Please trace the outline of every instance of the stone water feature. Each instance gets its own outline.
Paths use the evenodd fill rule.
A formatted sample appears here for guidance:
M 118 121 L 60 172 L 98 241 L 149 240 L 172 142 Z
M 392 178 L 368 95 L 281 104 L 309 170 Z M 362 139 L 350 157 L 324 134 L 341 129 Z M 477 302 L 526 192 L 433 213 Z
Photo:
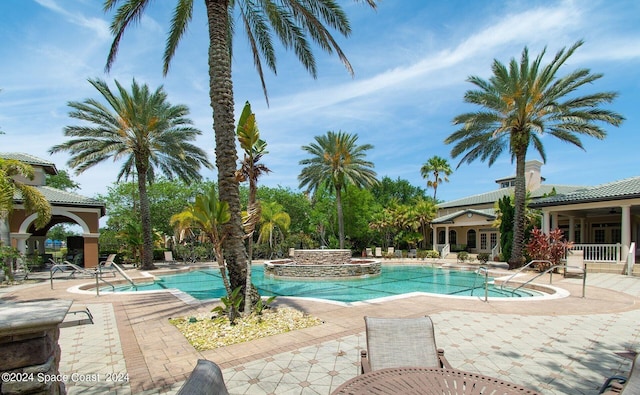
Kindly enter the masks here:
M 290 254 L 292 258 L 279 260 L 267 261 L 264 265 L 264 276 L 291 278 L 354 278 L 380 275 L 381 265 L 380 261 L 368 259 L 355 259 L 351 258 L 351 250 L 343 249 L 324 249 L 302 250 L 295 249 Z

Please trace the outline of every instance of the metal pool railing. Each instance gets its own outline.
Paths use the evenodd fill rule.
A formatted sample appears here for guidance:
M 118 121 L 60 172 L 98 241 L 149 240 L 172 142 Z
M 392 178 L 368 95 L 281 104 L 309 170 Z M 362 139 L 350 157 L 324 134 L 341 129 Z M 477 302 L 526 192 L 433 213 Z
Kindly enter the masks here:
M 542 276 L 548 273 L 549 275 L 549 284 L 552 284 L 552 276 L 554 271 L 559 268 L 564 268 L 565 270 L 568 268 L 576 269 L 581 273 L 583 278 L 582 291 L 582 296 L 584 299 L 586 292 L 586 278 L 587 276 L 586 263 L 584 267 L 574 266 L 570 266 L 565 264 L 553 265 L 550 261 L 546 260 L 533 260 L 528 263 L 522 267 L 516 272 L 510 276 L 507 280 L 502 283 L 500 287 L 502 289 L 516 276 L 526 269 L 531 267 L 534 263 L 546 263 L 551 266 L 538 274 L 532 278 L 516 287 L 511 290 L 512 294 L 515 294 L 519 289 L 524 287 L 528 285 Z

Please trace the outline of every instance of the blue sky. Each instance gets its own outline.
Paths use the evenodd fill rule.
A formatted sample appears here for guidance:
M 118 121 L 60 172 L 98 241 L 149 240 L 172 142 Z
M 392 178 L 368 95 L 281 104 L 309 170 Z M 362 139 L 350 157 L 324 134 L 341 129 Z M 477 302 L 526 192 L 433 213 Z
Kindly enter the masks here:
M 298 188 L 299 161 L 306 156 L 301 146 L 310 144 L 317 135 L 339 130 L 358 134 L 360 144 L 369 143 L 375 147 L 367 154 L 380 178 L 384 176 L 409 180 L 413 185 L 426 187 L 418 169 L 431 155 L 447 157 L 454 168 L 458 163 L 443 140 L 456 130 L 451 121 L 455 115 L 475 109 L 463 102 L 464 92 L 473 86 L 465 80 L 472 74 L 488 79 L 493 58 L 505 62 L 518 57 L 526 45 L 535 56 L 546 46 L 549 56 L 583 38 L 585 43 L 561 70 L 560 76 L 583 66 L 605 76 L 580 92 L 617 91 L 621 96 L 606 108 L 619 112 L 627 119 L 620 128 L 607 126 L 608 137 L 602 141 L 584 137 L 585 151 L 544 136 L 547 160 L 541 171 L 549 184 L 593 185 L 638 175 L 640 140 L 640 2 L 633 0 L 607 1 L 414 1 L 382 0 L 376 12 L 361 4 L 345 0 L 341 2 L 351 21 L 353 34 L 347 39 L 335 35 L 355 69 L 353 79 L 336 57 L 317 51 L 318 79 L 311 78 L 290 52 L 278 51 L 278 76 L 267 72 L 270 107 L 266 103 L 244 36 L 239 31 L 234 44 L 233 75 L 237 115 L 246 100 L 250 101 L 269 151 L 263 162 L 274 171 L 259 181 L 264 185 Z M 208 93 L 207 49 L 208 43 L 203 2 L 196 0 L 194 18 L 177 51 L 167 78 L 162 76 L 162 56 L 173 0 L 153 1 L 145 17 L 125 35 L 111 73 L 103 73 L 112 38 L 108 28 L 113 14 L 104 14 L 99 0 L 4 0 L 0 2 L 0 131 L 0 151 L 27 152 L 54 162 L 59 169 L 67 169 L 67 154 L 48 155 L 49 148 L 64 141 L 63 127 L 76 122 L 68 116 L 67 102 L 99 97 L 87 78 L 104 78 L 112 87 L 114 79 L 129 87 L 133 78 L 154 89 L 163 84 L 170 102 L 190 106 L 190 117 L 203 133 L 198 142 L 214 162 L 214 143 Z M 484 163 L 462 164 L 438 191 L 438 199 L 449 200 L 495 189 L 495 179 L 515 173 L 509 157 L 505 155 L 491 167 Z M 115 180 L 120 164 L 109 161 L 73 178 L 81 185 L 80 193 L 89 196 L 104 192 Z M 216 180 L 215 171 L 203 171 L 203 177 Z M 533 151 L 527 159 L 540 159 Z

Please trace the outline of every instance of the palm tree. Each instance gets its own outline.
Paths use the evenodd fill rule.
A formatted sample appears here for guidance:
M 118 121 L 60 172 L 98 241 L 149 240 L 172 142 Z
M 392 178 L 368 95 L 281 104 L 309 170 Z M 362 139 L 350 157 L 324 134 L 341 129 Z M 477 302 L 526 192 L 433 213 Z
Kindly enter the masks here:
M 30 213 L 36 213 L 35 226 L 38 230 L 48 224 L 51 219 L 51 207 L 49 203 L 42 193 L 35 187 L 20 181 L 22 179 L 34 179 L 34 170 L 32 166 L 17 160 L 0 158 L 0 247 L 10 247 L 10 241 L 9 226 L 7 222 L 13 210 L 14 202 L 21 202 L 24 206 L 26 211 Z M 8 263 L 9 273 L 10 277 L 12 274 L 12 265 Z M 0 262 L 0 271 L 4 263 Z
M 223 243 L 226 236 L 222 229 L 225 223 L 229 221 L 231 217 L 227 203 L 218 200 L 215 184 L 207 192 L 196 196 L 195 203 L 187 207 L 183 212 L 173 215 L 170 220 L 171 226 L 176 226 L 183 230 L 190 228 L 198 228 L 203 231 L 213 244 L 216 258 L 225 290 L 229 299 L 231 299 L 232 291 L 231 285 L 227 276 L 226 272 L 223 249 Z M 231 323 L 238 313 L 234 306 L 230 306 L 229 315 Z
M 418 198 L 414 203 L 416 219 L 419 222 L 422 233 L 423 247 L 426 248 L 429 240 L 429 223 L 436 217 L 437 211 L 435 200 L 428 199 L 422 198 Z
M 283 206 L 276 202 L 266 202 L 261 213 L 259 237 L 257 242 L 259 243 L 268 242 L 271 252 L 273 252 L 274 247 L 278 232 L 284 240 L 291 223 L 291 220 L 289 214 L 283 211 Z
M 433 174 L 433 180 L 427 180 L 427 186 L 434 189 L 433 199 L 436 201 L 436 195 L 438 186 L 443 182 L 449 182 L 448 178 L 453 172 L 447 160 L 439 156 L 436 155 L 430 158 L 429 158 L 427 162 L 423 164 L 420 171 L 423 178 L 427 179 Z
M 377 183 L 376 174 L 372 169 L 374 167 L 373 163 L 365 160 L 365 151 L 373 148 L 371 144 L 357 145 L 358 134 L 349 134 L 341 131 L 337 132 L 330 131 L 325 135 L 315 137 L 316 142 L 308 146 L 303 146 L 302 149 L 308 152 L 313 157 L 299 161 L 300 165 L 305 166 L 298 177 L 300 183 L 298 187 L 302 188 L 308 186 L 309 193 L 315 191 L 325 182 L 335 191 L 338 221 L 340 249 L 344 249 L 344 223 L 342 207 L 342 191 L 347 185 L 351 184 L 359 188 L 372 186 Z
M 240 169 L 236 171 L 236 177 L 239 182 L 249 181 L 249 197 L 246 215 L 243 219 L 243 226 L 247 235 L 248 251 L 248 256 L 246 276 L 246 289 L 251 289 L 251 270 L 253 250 L 253 235 L 255 227 L 260 220 L 261 214 L 261 210 L 260 203 L 257 199 L 257 182 L 259 177 L 271 171 L 264 164 L 258 163 L 264 154 L 268 153 L 266 150 L 267 143 L 260 138 L 260 134 L 254 114 L 252 113 L 250 104 L 247 100 L 244 107 L 238 122 L 237 134 L 240 145 L 244 152 L 244 156 Z M 245 303 L 244 310 L 248 312 L 254 300 L 260 297 L 256 289 L 250 297 L 245 297 Z
M 153 269 L 153 244 L 150 209 L 147 193 L 147 183 L 153 182 L 156 168 L 170 179 L 176 174 L 182 181 L 189 182 L 202 179 L 199 173 L 201 165 L 208 168 L 212 167 L 204 151 L 192 143 L 201 132 L 190 125 L 193 123 L 187 117 L 189 111 L 187 106 L 170 104 L 162 87 L 158 88 L 155 92 L 150 92 L 147 85 L 138 85 L 134 79 L 130 93 L 116 80 L 117 96 L 104 81 L 97 79 L 89 81 L 98 91 L 106 101 L 106 105 L 95 99 L 87 99 L 82 102 L 71 102 L 67 104 L 74 110 L 68 115 L 83 122 L 80 126 L 68 126 L 64 128 L 65 135 L 72 138 L 66 142 L 52 147 L 50 153 L 68 151 L 72 156 L 66 164 L 78 174 L 108 159 L 125 159 L 117 177 L 118 181 L 133 174 L 137 177 L 140 205 L 140 215 L 143 232 L 143 252 L 141 269 Z
M 465 102 L 480 106 L 483 110 L 463 114 L 454 118 L 453 123 L 462 127 L 444 141 L 448 144 L 456 143 L 451 152 L 453 159 L 464 154 L 458 166 L 464 162 L 470 163 L 478 158 L 491 166 L 505 150 L 516 163 L 514 232 L 510 266 L 521 266 L 523 257 L 524 223 L 526 190 L 524 168 L 527 151 L 531 145 L 546 162 L 546 157 L 541 137 L 546 133 L 563 141 L 584 149 L 579 136 L 584 135 L 602 139 L 606 136 L 606 132 L 597 122 L 618 126 L 625 119 L 617 113 L 599 108 L 602 104 L 612 102 L 618 95 L 614 92 L 601 92 L 578 96 L 576 90 L 601 78 L 603 74 L 592 74 L 589 69 L 578 69 L 562 77 L 557 76 L 558 70 L 584 42 L 579 40 L 567 50 L 561 49 L 549 64 L 541 66 L 545 50 L 530 63 L 528 49 L 524 47 L 519 64 L 514 57 L 507 66 L 494 59 L 492 68 L 493 74 L 488 81 L 474 75 L 468 79 L 478 89 L 466 91 Z
M 317 74 L 316 65 L 308 37 L 327 53 L 336 53 L 349 72 L 353 73 L 352 68 L 344 53 L 325 25 L 347 37 L 350 33 L 349 22 L 341 7 L 333 0 L 285 0 L 278 2 L 256 2 L 245 0 L 205 0 L 209 37 L 209 52 L 210 104 L 214 113 L 215 149 L 220 199 L 228 203 L 231 211 L 231 219 L 225 226 L 225 232 L 232 236 L 226 238 L 225 249 L 232 283 L 234 287 L 243 286 L 246 280 L 246 253 L 244 248 L 239 187 L 235 175 L 237 157 L 234 130 L 234 101 L 231 71 L 231 59 L 234 28 L 233 13 L 237 9 L 247 37 L 266 98 L 266 87 L 263 74 L 262 58 L 272 71 L 276 72 L 276 57 L 272 37 L 274 32 L 286 49 L 293 49 L 297 57 L 315 79 Z M 104 10 L 109 11 L 122 3 L 117 9 L 111 25 L 114 38 L 105 69 L 109 70 L 115 59 L 121 38 L 129 25 L 138 22 L 151 0 L 104 0 Z M 164 53 L 163 71 L 166 75 L 177 47 L 191 20 L 193 11 L 193 0 L 178 0 L 174 11 Z M 356 0 L 363 1 L 375 9 L 376 0 Z

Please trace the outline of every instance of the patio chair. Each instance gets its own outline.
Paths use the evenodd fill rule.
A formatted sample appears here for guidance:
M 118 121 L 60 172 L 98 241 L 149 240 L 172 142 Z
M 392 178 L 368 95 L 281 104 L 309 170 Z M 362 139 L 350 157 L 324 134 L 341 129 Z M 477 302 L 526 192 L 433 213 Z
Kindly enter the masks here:
M 599 394 L 614 395 L 612 394 L 633 395 L 640 394 L 640 354 L 637 354 L 634 360 L 628 377 L 622 376 L 612 376 L 607 379 L 601 388 Z
M 52 278 L 56 272 L 69 273 L 68 276 L 69 278 L 74 277 L 78 273 L 88 277 L 94 277 L 98 273 L 94 270 L 91 270 L 83 268 L 75 264 L 65 260 L 61 263 L 54 265 L 51 269 L 51 274 Z
M 428 316 L 417 318 L 377 318 L 365 316 L 367 350 L 361 350 L 361 373 L 387 368 L 408 367 L 425 367 L 452 368 L 444 356 L 444 350 L 437 348 L 432 320 Z
M 114 261 L 117 254 L 110 254 L 105 261 L 100 262 L 99 265 L 99 272 L 102 274 L 107 273 L 111 273 L 115 278 L 116 274 L 116 270 L 114 266 Z
M 188 378 L 175 395 L 228 395 L 228 391 L 224 382 L 221 370 L 214 362 L 207 360 L 199 359 L 196 366 Z
M 172 264 L 176 264 L 176 261 L 173 256 L 172 251 L 164 251 L 164 261 L 167 263 Z
M 584 275 L 584 251 L 580 250 L 571 250 L 567 252 L 566 263 L 566 267 L 564 271 L 564 277 L 570 276 L 574 276 L 581 277 Z

